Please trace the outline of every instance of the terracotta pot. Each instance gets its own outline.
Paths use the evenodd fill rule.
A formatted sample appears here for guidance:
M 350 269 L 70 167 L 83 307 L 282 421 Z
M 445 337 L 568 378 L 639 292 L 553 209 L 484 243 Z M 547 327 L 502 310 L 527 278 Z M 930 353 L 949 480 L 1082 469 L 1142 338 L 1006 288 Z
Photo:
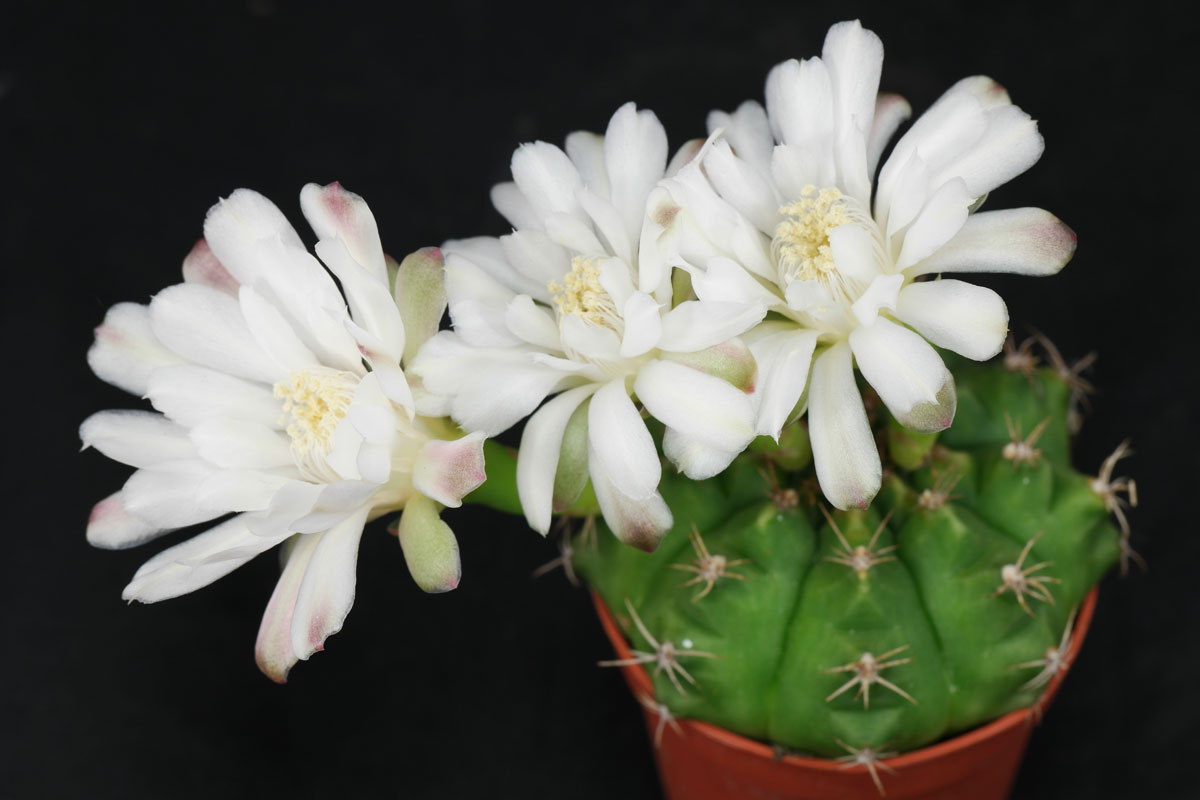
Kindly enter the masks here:
M 678 733 L 672 725 L 662 725 L 656 712 L 648 707 L 644 712 L 651 740 L 661 735 L 656 757 L 665 795 L 672 800 L 715 800 L 722 797 L 743 800 L 832 800 L 879 796 L 865 765 L 852 766 L 826 759 L 793 756 L 777 757 L 774 748 L 704 722 L 680 719 Z M 879 771 L 888 798 L 1000 800 L 1008 797 L 1037 715 L 1044 712 L 1066 673 L 1055 675 L 1035 709 L 1020 709 L 958 736 L 880 762 L 895 772 Z M 620 659 L 631 658 L 630 647 L 598 594 L 592 596 L 603 627 Z M 1093 615 L 1097 592 L 1094 587 L 1081 605 L 1071 642 L 1071 652 L 1077 655 Z M 636 697 L 653 698 L 651 678 L 640 665 L 621 667 L 627 683 Z

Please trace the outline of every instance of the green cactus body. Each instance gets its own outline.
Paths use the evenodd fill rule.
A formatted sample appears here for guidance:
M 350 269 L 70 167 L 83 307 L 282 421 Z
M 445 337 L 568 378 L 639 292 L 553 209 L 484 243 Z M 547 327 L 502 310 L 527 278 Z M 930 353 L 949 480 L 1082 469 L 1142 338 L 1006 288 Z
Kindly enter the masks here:
M 1118 556 L 1119 535 L 1086 478 L 1070 468 L 1066 417 L 1069 388 L 1048 369 L 1027 377 L 1001 368 L 1000 364 L 956 365 L 959 405 L 954 425 L 938 437 L 912 437 L 885 419 L 879 425 L 893 455 L 891 472 L 871 509 L 822 515 L 807 458 L 771 462 L 769 445 L 744 453 L 722 476 L 703 482 L 664 477 L 662 492 L 675 514 L 676 525 L 654 554 L 645 554 L 602 534 L 591 546 L 575 546 L 575 565 L 607 602 L 635 650 L 654 656 L 654 646 L 638 629 L 630 608 L 661 648 L 669 641 L 681 672 L 649 662 L 657 699 L 678 717 L 704 720 L 790 749 L 830 757 L 846 754 L 841 745 L 909 750 L 1033 703 L 1044 688 L 1036 662 L 1059 644 L 1073 609 Z M 1020 443 L 1041 426 L 1040 435 L 1023 450 L 1015 446 L 1008 425 L 1020 429 Z

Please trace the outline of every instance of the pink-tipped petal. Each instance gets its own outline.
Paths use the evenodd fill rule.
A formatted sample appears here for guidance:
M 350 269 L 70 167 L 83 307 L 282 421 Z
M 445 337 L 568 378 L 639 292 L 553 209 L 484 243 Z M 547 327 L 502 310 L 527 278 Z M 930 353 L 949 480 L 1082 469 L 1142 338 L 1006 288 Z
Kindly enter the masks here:
M 165 531 L 129 513 L 124 506 L 121 492 L 117 492 L 96 504 L 89 515 L 86 533 L 88 544 L 103 549 L 124 549 L 133 547 L 151 540 Z
M 947 272 L 997 272 L 1036 276 L 1055 275 L 1072 257 L 1076 248 L 1076 234 L 1051 213 L 1037 208 L 1018 208 L 977 213 L 970 216 L 957 234 L 939 249 L 906 271 L 910 277 Z
M 321 535 L 308 535 L 296 535 L 293 539 L 281 573 L 263 616 L 256 641 L 255 652 L 256 663 L 262 672 L 277 683 L 286 683 L 289 671 L 298 661 L 292 646 L 291 625 L 301 583 Z
M 353 259 L 375 279 L 386 287 L 387 283 L 386 266 L 375 218 L 363 198 L 342 188 L 338 182 L 323 187 L 316 184 L 308 184 L 302 189 L 300 197 L 302 211 L 315 232 L 321 240 L 337 239 L 343 242 Z
M 292 647 L 298 660 L 307 660 L 312 654 L 321 650 L 326 639 L 340 630 L 353 604 L 355 592 L 357 554 L 363 526 L 370 507 L 364 506 L 359 511 L 347 517 L 319 536 L 298 591 L 290 630 Z
M 201 237 L 184 259 L 182 269 L 184 282 L 209 286 L 236 297 L 240 285 L 236 278 L 225 268 L 213 253 L 206 240 Z
M 464 497 L 483 483 L 486 479 L 483 447 L 485 436 L 479 432 L 474 432 L 455 440 L 430 440 L 422 448 L 413 467 L 413 485 L 416 490 L 447 507 L 459 507 Z
M 152 331 L 149 308 L 143 304 L 121 303 L 109 308 L 102 324 L 95 329 L 95 340 L 87 355 L 88 364 L 94 373 L 104 381 L 140 397 L 146 395 L 151 373 L 158 367 L 178 363 L 181 359 L 162 344 Z

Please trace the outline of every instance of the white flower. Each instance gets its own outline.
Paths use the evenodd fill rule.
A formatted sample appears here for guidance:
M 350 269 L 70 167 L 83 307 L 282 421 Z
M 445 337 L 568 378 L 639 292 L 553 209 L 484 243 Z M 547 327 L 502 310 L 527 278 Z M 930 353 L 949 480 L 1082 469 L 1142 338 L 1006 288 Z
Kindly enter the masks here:
M 1005 338 L 1009 315 L 997 293 L 957 280 L 917 280 L 950 272 L 1009 272 L 1034 275 L 1054 274 L 1071 258 L 1075 244 L 1074 233 L 1048 212 L 1033 208 L 974 213 L 989 192 L 1033 165 L 1044 147 L 1033 119 L 1011 103 L 1005 91 L 987 77 L 966 78 L 951 88 L 900 138 L 880 172 L 872 207 L 872 177 L 888 140 L 911 112 L 903 98 L 877 94 L 883 51 L 879 38 L 853 21 L 831 27 L 820 58 L 785 62 L 772 69 L 766 84 L 766 109 L 750 100 L 732 114 L 713 112 L 709 117 L 710 141 L 696 160 L 663 186 L 671 201 L 681 207 L 663 240 L 665 260 L 689 270 L 697 296 L 767 306 L 776 313 L 746 337 L 759 366 L 756 431 L 774 436 L 807 406 L 814 458 L 823 493 L 839 508 L 867 505 L 880 486 L 880 462 L 853 374 L 854 362 L 897 420 L 912 430 L 934 432 L 951 424 L 956 404 L 953 379 L 930 343 L 981 361 L 997 354 Z
M 96 505 L 88 524 L 88 541 L 99 547 L 124 549 L 170 531 L 232 514 L 236 515 L 152 558 L 138 570 L 122 597 L 152 603 L 208 585 L 267 549 L 288 541 L 286 563 L 262 622 L 255 653 L 261 670 L 281 683 L 292 665 L 321 649 L 325 639 L 339 630 L 353 602 L 357 549 L 365 521 L 404 507 L 398 534 L 413 577 L 428 592 L 455 588 L 461 572 L 455 535 L 438 518 L 439 505 L 454 506 L 483 480 L 482 433 L 464 436 L 443 422 L 414 416 L 412 395 L 400 365 L 436 330 L 445 306 L 439 252 L 419 251 L 397 268 L 394 300 L 374 218 L 362 198 L 333 186 L 306 185 L 301 195 L 302 210 L 320 239 L 315 250 L 342 285 L 346 299 L 279 210 L 255 191 L 239 190 L 209 210 L 203 238 L 183 263 L 184 282 L 161 290 L 147 306 L 125 303 L 114 306 L 98 329 L 88 362 L 99 377 L 149 401 L 159 411 L 102 411 L 85 420 L 79 432 L 84 444 L 137 469 L 120 491 Z
M 517 474 L 521 503 L 531 527 L 545 534 L 553 512 L 573 504 L 590 479 L 606 521 L 620 539 L 651 551 L 671 522 L 671 514 L 657 490 L 662 470 L 654 442 L 631 395 L 665 426 L 664 451 L 689 477 L 704 478 L 723 470 L 753 437 L 752 406 L 745 392 L 753 387 L 753 363 L 745 346 L 733 338 L 762 318 L 766 306 L 692 301 L 672 305 L 671 274 L 658 256 L 656 241 L 666 220 L 647 213 L 647 197 L 667 170 L 667 137 L 656 116 L 627 103 L 613 115 L 605 136 L 580 131 L 567 136 L 566 151 L 541 141 L 519 147 L 512 159 L 513 182 L 494 187 L 492 201 L 516 229 L 507 236 L 456 241 L 445 244 L 447 290 L 454 331 L 440 333 L 425 345 L 412 367 L 432 396 L 420 401 L 429 413 L 448 413 L 465 428 L 498 434 L 534 411 L 548 395 L 563 392 L 532 415 L 522 437 Z M 694 146 L 675 157 L 677 164 L 696 152 Z

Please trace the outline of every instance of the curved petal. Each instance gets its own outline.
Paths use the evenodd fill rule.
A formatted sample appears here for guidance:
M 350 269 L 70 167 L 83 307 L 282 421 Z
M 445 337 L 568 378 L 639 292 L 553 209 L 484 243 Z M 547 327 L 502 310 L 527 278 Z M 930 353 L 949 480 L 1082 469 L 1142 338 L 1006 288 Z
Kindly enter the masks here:
M 212 252 L 206 240 L 202 238 L 194 246 L 184 260 L 182 270 L 184 282 L 205 285 L 225 292 L 233 296 L 237 295 L 240 284 L 225 268 Z
M 609 180 L 605 162 L 605 136 L 587 131 L 576 131 L 567 135 L 565 142 L 565 151 L 578 170 L 585 186 L 603 198 L 611 195 Z
M 950 279 L 912 283 L 900 291 L 895 310 L 896 316 L 933 344 L 953 351 L 977 361 L 988 360 L 999 353 L 1007 334 L 1009 317 L 1004 301 L 993 290 Z
M 338 181 L 325 186 L 311 183 L 303 187 L 300 196 L 301 208 L 310 225 L 321 240 L 337 240 L 343 243 L 354 262 L 360 265 L 377 282 L 386 287 L 388 282 L 386 265 L 375 218 L 363 198 L 342 188 Z
M 260 537 L 249 531 L 243 519 L 238 516 L 161 552 L 143 564 L 122 592 L 123 600 L 150 603 L 179 596 L 203 587 L 231 572 L 257 555 L 279 543 L 281 538 Z
M 188 438 L 188 431 L 160 414 L 138 410 L 108 410 L 94 413 L 80 425 L 79 435 L 84 447 L 93 447 L 109 458 L 124 464 L 141 468 L 167 461 L 196 457 L 196 449 Z
M 635 103 L 626 103 L 614 113 L 607 128 L 604 140 L 605 163 L 610 185 L 610 199 L 624 223 L 631 246 L 638 239 L 646 209 L 648 194 L 657 181 L 662 178 L 667 162 L 668 145 L 666 132 L 657 117 L 649 110 L 638 111 Z
M 86 537 L 89 544 L 102 549 L 124 549 L 136 546 L 155 538 L 165 532 L 159 527 L 152 525 L 129 513 L 125 508 L 121 492 L 116 492 L 95 505 L 89 515 L 86 532 Z
M 661 464 L 653 439 L 627 392 L 623 379 L 616 379 L 602 386 L 591 399 L 588 415 L 588 437 L 591 462 L 600 466 L 618 493 L 636 500 L 643 500 L 655 494 L 661 475 Z
M 845 341 L 837 343 L 816 358 L 810 383 L 808 412 L 809 432 L 817 475 L 823 494 L 838 509 L 866 508 L 880 488 L 882 471 L 880 460 L 853 373 L 850 347 Z
M 650 414 L 689 440 L 695 440 L 708 447 L 736 454 L 745 448 L 754 437 L 752 404 L 745 393 L 723 380 L 675 362 L 656 360 L 643 366 L 634 384 L 634 392 Z
M 134 303 L 118 303 L 108 310 L 102 323 L 95 330 L 95 340 L 87 354 L 88 365 L 97 376 L 109 383 L 139 397 L 146 395 L 150 376 L 157 367 L 180 362 L 180 358 L 162 345 L 153 333 L 149 307 Z
M 966 222 L 970 207 L 976 196 L 971 194 L 962 179 L 954 178 L 936 190 L 904 234 L 901 251 L 896 260 L 896 269 L 904 270 L 933 253 L 957 234 Z
M 445 266 L 445 285 L 451 319 L 455 330 L 467 343 L 481 347 L 500 347 L 517 344 L 520 340 L 508 330 L 505 319 L 507 306 L 516 295 L 475 263 L 455 251 L 449 251 Z
M 889 141 L 901 124 L 912 116 L 911 105 L 900 95 L 889 93 L 880 93 L 876 99 L 873 123 L 867 141 L 868 174 L 875 175 L 879 160 Z
M 720 344 L 745 332 L 761 321 L 768 310 L 763 305 L 712 301 L 686 301 L 676 306 L 663 316 L 661 337 L 658 344 L 661 350 L 673 352 L 695 352 Z
M 976 213 L 970 216 L 956 235 L 940 248 L 908 269 L 906 273 L 909 277 L 946 272 L 997 272 L 1039 276 L 1055 275 L 1072 257 L 1076 248 L 1076 234 L 1052 214 L 1039 208 L 1019 208 Z
M 751 165 L 762 175 L 769 175 L 771 158 L 775 143 L 766 111 L 757 101 L 744 101 L 732 114 L 719 111 L 711 111 L 706 119 L 707 131 L 710 135 L 720 132 L 724 139 L 728 141 L 736 155 Z
M 197 284 L 179 284 L 160 291 L 150 302 L 150 323 L 155 336 L 164 345 L 175 353 L 197 364 L 240 377 L 271 383 L 283 377 L 286 372 L 258 346 L 244 318 L 237 300 L 224 292 Z
M 857 328 L 848 339 L 862 375 L 878 393 L 889 410 L 904 427 L 920 432 L 934 432 L 946 429 L 953 421 L 956 405 L 954 379 L 936 352 L 920 335 L 886 319 L 878 318 L 873 325 Z
M 781 431 L 791 417 L 807 386 L 813 354 L 820 334 L 816 331 L 797 329 L 780 332 L 754 341 L 749 345 L 759 369 L 757 396 L 758 408 L 755 428 L 757 433 L 772 436 L 777 442 Z
M 320 540 L 320 535 L 295 535 L 280 575 L 264 613 L 256 640 L 255 653 L 256 663 L 261 671 L 277 683 L 286 683 L 288 673 L 298 660 L 292 645 L 291 632 L 292 620 L 300 586 L 317 544 Z
M 625 327 L 620 349 L 620 356 L 627 358 L 632 358 L 646 353 L 658 344 L 662 334 L 662 318 L 659 304 L 648 294 L 641 292 L 634 292 L 624 304 L 623 315 Z
M 462 498 L 481 485 L 486 479 L 483 445 L 485 437 L 482 433 L 475 432 L 454 440 L 430 439 L 421 449 L 413 468 L 413 486 L 417 491 L 447 507 L 456 508 L 462 505 Z
M 657 491 L 644 498 L 633 498 L 621 492 L 613 482 L 607 468 L 598 458 L 594 448 L 589 448 L 589 472 L 596 497 L 605 521 L 619 540 L 646 552 L 654 552 L 662 538 L 674 523 L 671 511 Z
M 511 165 L 512 174 L 516 185 L 537 214 L 543 218 L 555 213 L 575 214 L 578 210 L 576 192 L 582 185 L 582 180 L 577 169 L 564 152 L 554 145 L 541 141 L 521 145 L 513 154 Z
M 737 455 L 736 451 L 714 448 L 673 428 L 666 428 L 663 437 L 663 452 L 678 468 L 684 475 L 695 480 L 704 480 L 723 472 Z
M 494 207 L 515 229 L 536 230 L 542 230 L 542 218 L 535 210 L 523 193 L 514 182 L 505 182 L 493 186 L 490 193 L 490 197 Z
M 368 509 L 364 507 L 324 533 L 314 535 L 319 537 L 299 588 L 291 622 L 291 638 L 293 650 L 298 660 L 307 660 L 312 654 L 321 650 L 326 639 L 340 630 L 353 603 L 355 591 L 355 576 L 358 548 Z
M 154 407 L 172 420 L 185 426 L 193 426 L 206 419 L 216 417 L 249 420 L 278 429 L 282 428 L 283 413 L 280 400 L 274 397 L 271 390 L 262 384 L 245 380 L 214 370 L 190 364 L 174 364 L 156 369 L 150 376 L 146 393 Z
M 523 432 L 520 445 L 516 479 L 521 506 L 530 527 L 543 535 L 548 534 L 553 508 L 555 482 L 565 430 L 576 409 L 599 388 L 596 384 L 589 384 L 565 392 L 549 401 L 529 419 Z

